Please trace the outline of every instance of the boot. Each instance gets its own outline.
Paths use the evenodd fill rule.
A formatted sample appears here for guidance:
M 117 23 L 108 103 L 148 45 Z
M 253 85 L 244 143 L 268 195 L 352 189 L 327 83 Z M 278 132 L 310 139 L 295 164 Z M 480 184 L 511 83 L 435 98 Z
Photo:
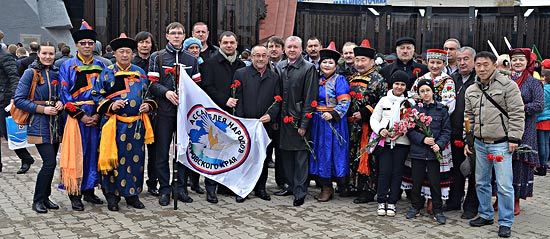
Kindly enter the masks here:
M 321 188 L 321 190 L 319 194 L 314 196 L 314 199 L 318 200 L 324 193 L 325 188 L 323 188 L 325 187 Z
M 331 187 L 323 187 L 321 193 L 317 199 L 317 201 L 322 202 L 326 202 L 332 199 L 334 193 L 334 189 Z
M 496 198 L 495 202 L 493 204 L 493 208 L 495 212 L 498 211 L 498 198 Z
M 515 198 L 514 203 L 514 215 L 519 215 L 520 213 L 520 200 L 519 198 Z
M 427 206 L 426 210 L 427 214 L 432 215 L 433 215 L 433 208 L 432 199 L 428 199 L 427 204 Z

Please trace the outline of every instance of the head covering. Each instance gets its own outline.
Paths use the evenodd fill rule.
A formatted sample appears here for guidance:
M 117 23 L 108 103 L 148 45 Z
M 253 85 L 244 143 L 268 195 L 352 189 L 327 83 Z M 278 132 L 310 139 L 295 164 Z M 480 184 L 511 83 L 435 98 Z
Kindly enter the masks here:
M 196 44 L 198 45 L 201 51 L 202 51 L 202 44 L 199 39 L 193 37 L 189 37 L 191 38 L 186 39 L 183 44 L 183 48 L 184 50 L 188 50 L 188 49 L 191 45 Z
M 405 72 L 401 70 L 397 70 L 392 74 L 388 83 L 389 83 L 388 87 L 391 88 L 395 82 L 402 82 L 406 84 L 407 91 L 408 90 L 409 90 L 411 85 L 410 76 Z
M 541 63 L 542 67 L 544 67 L 546 69 L 550 69 L 550 59 L 544 59 Z
M 396 55 L 392 54 L 387 54 L 389 55 L 386 55 L 384 59 L 385 59 L 386 62 L 390 63 L 396 61 L 397 59 Z
M 121 35 L 117 38 L 113 40 L 110 43 L 111 48 L 112 46 L 113 51 L 116 51 L 117 49 L 124 48 L 124 47 L 129 48 L 133 50 L 135 50 L 137 49 L 137 45 L 136 41 L 132 39 L 127 37 L 125 33 L 121 33 Z
M 400 46 L 402 44 L 409 43 L 407 44 L 412 44 L 414 47 L 416 43 L 414 38 L 408 37 L 402 37 L 398 39 L 397 39 L 396 43 L 396 47 Z
M 74 32 L 73 32 L 72 36 L 75 43 L 83 39 L 86 39 L 97 40 L 97 34 L 88 23 L 84 20 L 82 20 L 82 23 L 80 29 Z
M 368 57 L 372 59 L 374 59 L 376 55 L 376 50 L 372 48 L 360 46 L 353 48 L 354 52 L 354 54 L 357 58 L 357 56 L 364 56 Z
M 528 76 L 532 75 L 534 71 L 534 62 L 536 58 L 536 55 L 532 54 L 531 49 L 527 48 L 515 48 L 511 50 L 510 51 L 509 53 L 511 60 L 515 54 L 516 55 L 520 54 L 525 56 L 527 61 L 527 64 L 525 69 L 522 73 L 521 77 L 515 81 L 520 89 L 525 80 L 529 77 Z
M 323 49 L 321 50 L 320 51 L 320 61 L 318 62 L 321 62 L 326 59 L 332 59 L 337 63 L 341 56 L 342 55 L 338 52 L 334 50 L 328 49 Z
M 429 86 L 434 94 L 435 94 L 435 91 L 433 83 L 431 79 L 424 79 L 420 81 L 417 84 L 417 93 L 419 93 L 420 88 L 425 85 Z
M 426 60 L 435 59 L 439 59 L 446 63 L 447 59 L 447 52 L 443 50 L 439 49 L 428 49 L 427 52 L 426 56 Z
M 370 43 L 368 39 L 363 39 L 360 45 L 361 46 L 369 48 L 371 47 Z

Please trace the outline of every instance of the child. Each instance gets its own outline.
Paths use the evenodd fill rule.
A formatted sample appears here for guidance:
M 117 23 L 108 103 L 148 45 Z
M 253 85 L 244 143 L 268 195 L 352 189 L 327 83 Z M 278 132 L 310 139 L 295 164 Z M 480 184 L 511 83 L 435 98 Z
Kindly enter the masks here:
M 446 224 L 446 219 L 442 211 L 442 205 L 439 168 L 440 164 L 436 156 L 436 152 L 440 152 L 450 140 L 451 131 L 448 110 L 444 105 L 434 100 L 434 85 L 430 79 L 418 81 L 418 95 L 420 96 L 422 103 L 413 107 L 420 113 L 424 113 L 428 116 L 432 116 L 432 121 L 429 126 L 432 136 L 430 138 L 420 131 L 418 126 L 408 131 L 407 134 L 411 144 L 410 154 L 412 169 L 413 188 L 411 194 L 411 200 L 412 206 L 406 214 L 407 219 L 415 218 L 419 213 L 424 203 L 421 191 L 423 180 L 427 175 L 430 186 L 431 195 L 433 202 L 434 219 L 440 224 Z

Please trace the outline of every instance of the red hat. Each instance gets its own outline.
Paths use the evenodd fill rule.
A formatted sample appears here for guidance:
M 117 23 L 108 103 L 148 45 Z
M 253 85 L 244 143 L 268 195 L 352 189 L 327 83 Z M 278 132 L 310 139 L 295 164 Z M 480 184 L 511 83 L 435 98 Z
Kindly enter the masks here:
M 546 69 L 550 69 L 550 59 L 544 59 L 541 63 L 542 67 Z
M 446 51 L 439 49 L 428 49 L 427 52 L 426 56 L 427 60 L 432 59 L 439 59 L 445 62 L 447 61 L 447 51 Z

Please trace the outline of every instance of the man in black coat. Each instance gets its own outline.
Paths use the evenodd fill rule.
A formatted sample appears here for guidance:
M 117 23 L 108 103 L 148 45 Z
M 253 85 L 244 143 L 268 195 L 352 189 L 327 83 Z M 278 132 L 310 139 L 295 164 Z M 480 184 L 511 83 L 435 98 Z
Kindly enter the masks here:
M 215 54 L 201 65 L 202 81 L 204 90 L 217 105 L 227 112 L 231 113 L 236 106 L 238 101 L 232 93 L 231 85 L 233 84 L 233 77 L 237 69 L 245 67 L 245 63 L 240 60 L 236 51 L 237 43 L 237 37 L 233 32 L 227 31 L 220 34 L 219 41 L 220 48 Z M 216 193 L 217 183 L 213 180 L 205 178 L 206 189 L 207 193 L 207 201 L 211 203 L 217 203 L 218 201 Z
M 14 58 L 4 50 L 0 50 L 0 128 L 3 137 L 7 138 L 6 123 L 5 118 L 9 116 L 9 112 L 7 112 L 3 109 L 8 105 L 9 105 L 19 81 L 18 71 L 16 62 Z M 22 160 L 22 164 L 21 168 L 17 172 L 17 174 L 24 174 L 29 170 L 30 166 L 35 161 L 26 148 L 22 148 L 15 150 L 16 155 Z M 1 155 L 0 157 L 0 173 L 2 170 Z
M 381 69 L 379 73 L 383 76 L 384 79 L 390 79 L 393 73 L 398 70 L 402 70 L 406 72 L 410 77 L 410 82 L 415 82 L 416 79 L 421 76 L 428 72 L 427 66 L 417 63 L 413 59 L 415 52 L 415 39 L 408 37 L 400 37 L 396 42 L 396 51 L 398 60 L 392 63 L 385 66 Z M 419 71 L 417 70 L 415 71 L 418 67 Z
M 456 95 L 456 103 L 454 112 L 450 116 L 452 129 L 451 140 L 451 145 L 453 166 L 452 171 L 453 177 L 453 181 L 450 188 L 449 198 L 443 208 L 445 211 L 460 210 L 462 198 L 464 197 L 465 178 L 460 171 L 460 167 L 465 158 L 463 153 L 464 149 L 462 145 L 466 144 L 463 138 L 463 130 L 465 102 L 465 93 L 467 88 L 474 83 L 476 77 L 476 73 L 474 69 L 474 58 L 476 54 L 475 50 L 470 47 L 463 47 L 457 50 L 457 58 L 458 70 L 451 75 L 455 83 Z M 469 176 L 469 182 L 466 197 L 462 206 L 464 211 L 461 218 L 466 219 L 473 219 L 476 215 L 478 211 L 479 201 L 478 202 L 475 186 L 475 166 L 471 165 L 472 172 Z M 473 159 L 470 163 L 476 163 Z
M 241 86 L 237 88 L 236 98 L 238 99 L 235 115 L 244 118 L 257 118 L 262 122 L 269 136 L 273 139 L 272 124 L 276 119 L 280 108 L 280 103 L 273 99 L 280 94 L 280 88 L 278 75 L 268 68 L 269 61 L 266 46 L 259 45 L 252 48 L 251 57 L 252 55 L 252 65 L 239 69 L 235 73 L 234 78 L 241 81 Z M 268 168 L 269 160 L 265 159 L 261 175 L 254 189 L 256 196 L 264 200 L 271 200 L 270 196 L 266 193 L 266 185 L 268 174 Z M 237 196 L 237 202 L 244 202 L 245 198 Z M 271 155 L 267 155 L 267 158 L 271 158 Z
M 22 77 L 23 73 L 28 67 L 31 64 L 36 60 L 38 51 L 40 46 L 39 43 L 35 42 L 31 42 L 29 45 L 30 51 L 29 56 L 21 60 L 20 65 L 18 71 L 18 75 Z
M 207 60 L 212 56 L 215 55 L 219 48 L 213 45 L 208 41 L 209 33 L 208 27 L 206 23 L 202 22 L 197 22 L 193 25 L 192 30 L 192 37 L 194 37 L 200 40 L 202 44 L 202 49 L 200 55 L 201 58 L 206 61 Z
M 283 120 L 280 124 L 280 142 L 280 146 L 284 172 L 286 180 L 289 184 L 289 190 L 284 189 L 275 195 L 289 195 L 290 189 L 295 197 L 293 204 L 295 206 L 301 206 L 304 202 L 307 191 L 307 183 L 310 152 L 308 152 L 304 139 L 309 140 L 309 133 L 308 131 L 311 119 L 306 116 L 314 111 L 311 103 L 317 99 L 318 91 L 318 74 L 315 66 L 311 63 L 306 61 L 301 57 L 302 47 L 302 41 L 299 37 L 291 36 L 285 40 L 285 52 L 287 56 L 287 60 L 280 62 L 277 66 L 282 87 L 282 91 L 281 118 L 289 117 L 293 117 L 293 123 Z

